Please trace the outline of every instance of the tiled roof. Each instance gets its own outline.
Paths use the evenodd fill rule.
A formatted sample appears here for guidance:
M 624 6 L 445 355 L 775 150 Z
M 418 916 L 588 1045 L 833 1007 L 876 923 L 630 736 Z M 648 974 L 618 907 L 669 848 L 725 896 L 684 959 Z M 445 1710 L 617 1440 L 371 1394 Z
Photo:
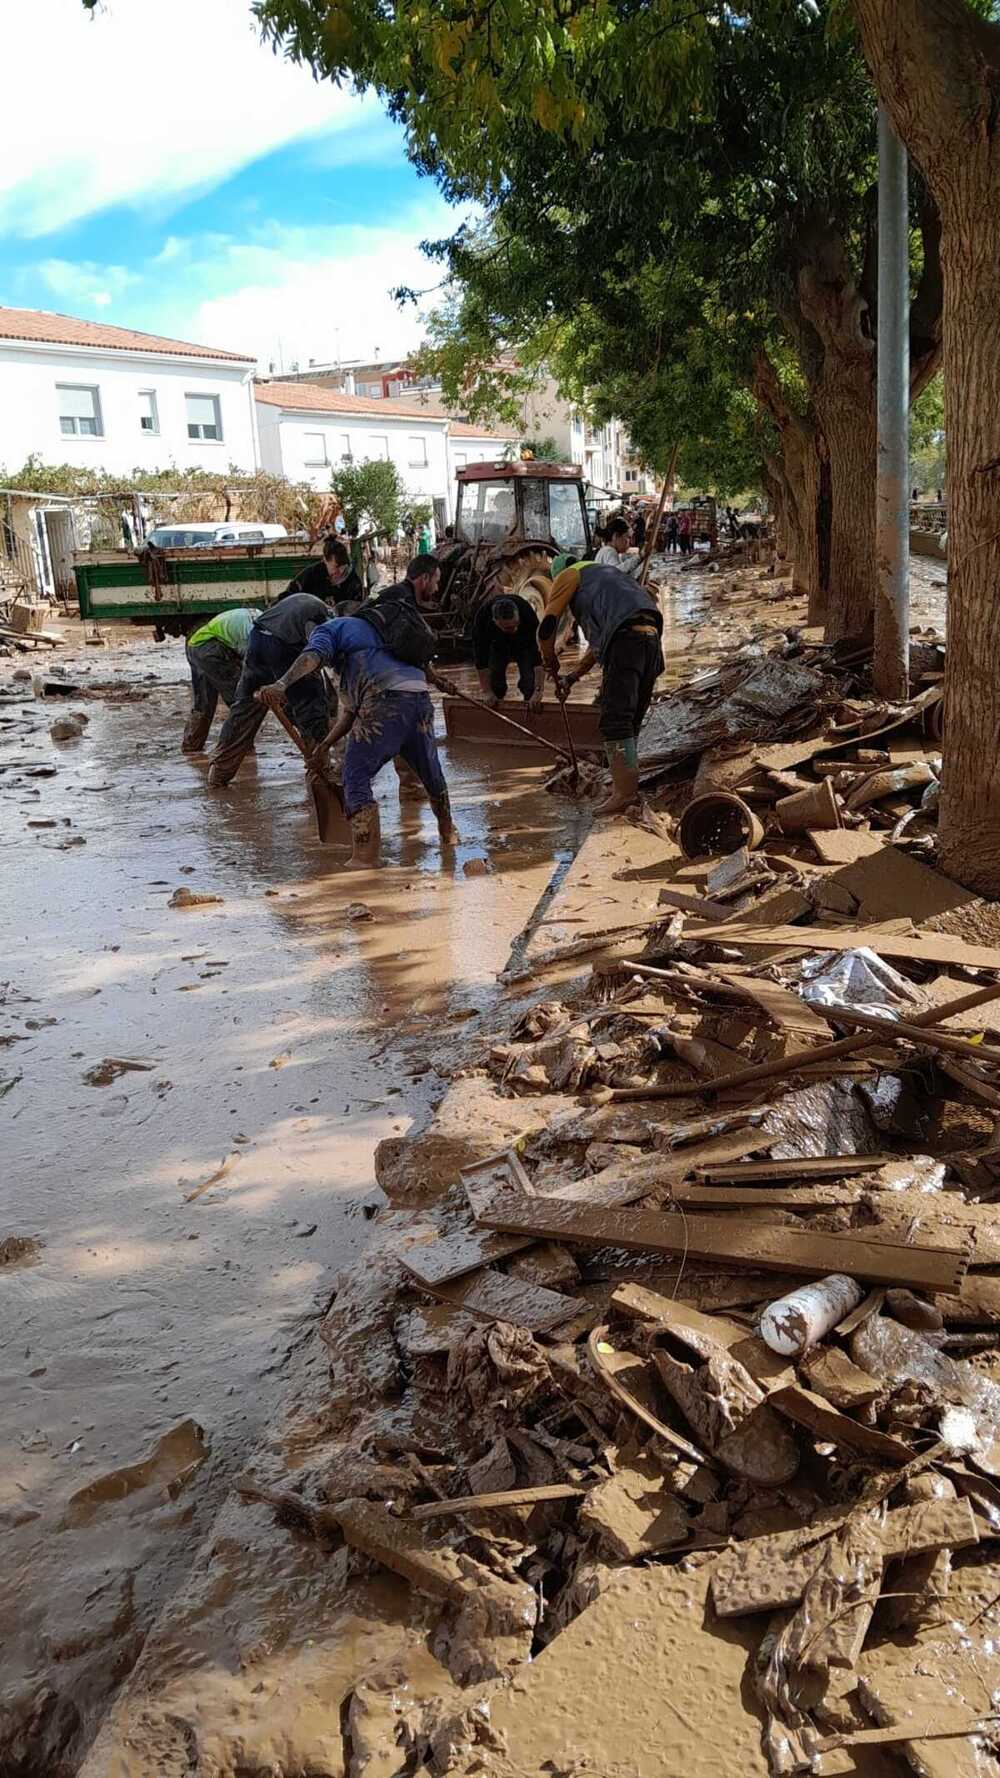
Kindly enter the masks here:
M 291 410 L 375 416 L 384 419 L 403 417 L 433 422 L 441 417 L 417 408 L 406 408 L 384 399 L 353 396 L 325 386 L 305 383 L 272 381 L 255 384 L 255 395 L 258 402 Z
M 486 441 L 511 442 L 518 440 L 522 435 L 514 430 L 503 428 L 491 429 L 481 424 L 477 425 L 453 420 L 451 424 L 452 436 Z
M 235 353 L 166 338 L 112 325 L 41 311 L 0 307 L 0 339 L 26 341 L 83 347 L 137 351 L 160 355 L 174 355 L 249 364 L 254 362 L 252 355 Z

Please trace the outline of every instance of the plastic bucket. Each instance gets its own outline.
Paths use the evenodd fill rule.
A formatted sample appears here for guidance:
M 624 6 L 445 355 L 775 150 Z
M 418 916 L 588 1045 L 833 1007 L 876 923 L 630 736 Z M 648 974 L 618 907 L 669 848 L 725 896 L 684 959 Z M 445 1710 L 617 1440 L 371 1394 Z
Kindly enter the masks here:
M 714 791 L 692 799 L 680 818 L 678 837 L 681 848 L 686 856 L 691 859 L 708 856 L 727 856 L 744 846 L 753 851 L 763 839 L 763 826 L 753 811 L 737 794 L 721 791 Z

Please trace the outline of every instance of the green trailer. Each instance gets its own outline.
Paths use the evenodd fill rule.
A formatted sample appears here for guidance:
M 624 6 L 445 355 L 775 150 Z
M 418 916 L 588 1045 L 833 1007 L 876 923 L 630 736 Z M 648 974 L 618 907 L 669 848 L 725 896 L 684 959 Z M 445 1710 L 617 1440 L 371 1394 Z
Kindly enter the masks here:
M 154 626 L 161 634 L 184 635 L 221 610 L 247 606 L 263 606 L 273 601 L 317 555 L 307 544 L 297 547 L 284 541 L 274 545 L 166 550 L 142 558 L 124 551 L 85 552 L 74 555 L 74 569 L 80 613 L 83 619 Z

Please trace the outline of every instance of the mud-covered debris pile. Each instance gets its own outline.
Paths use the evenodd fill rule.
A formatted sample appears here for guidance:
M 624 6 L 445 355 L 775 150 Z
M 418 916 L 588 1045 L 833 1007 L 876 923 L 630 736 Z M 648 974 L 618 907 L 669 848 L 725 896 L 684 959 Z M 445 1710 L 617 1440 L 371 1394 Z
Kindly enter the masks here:
M 331 1359 L 331 1455 L 273 1503 L 357 1564 L 392 1570 L 425 1602 L 427 1648 L 450 1676 L 450 1691 L 394 1717 L 399 1769 L 522 1778 L 570 1770 L 620 1774 L 905 1771 L 1000 1775 L 1000 1559 L 1000 1143 L 1000 945 L 990 940 L 992 912 L 875 832 L 854 863 L 803 866 L 800 912 L 767 912 L 757 888 L 752 913 L 691 906 L 690 861 L 664 841 L 665 912 L 594 959 L 588 976 L 546 987 L 469 1059 L 494 1102 L 541 1107 L 514 1146 L 463 1165 L 456 1183 L 439 1182 L 394 1142 L 381 1247 L 344 1282 L 322 1328 Z

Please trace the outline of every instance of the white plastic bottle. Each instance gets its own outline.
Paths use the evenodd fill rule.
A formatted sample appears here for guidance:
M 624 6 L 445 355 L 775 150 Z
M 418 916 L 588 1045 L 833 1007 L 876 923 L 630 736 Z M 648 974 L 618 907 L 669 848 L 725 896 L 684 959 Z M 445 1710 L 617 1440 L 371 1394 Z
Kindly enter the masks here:
M 847 1275 L 833 1274 L 813 1284 L 806 1285 L 773 1303 L 762 1313 L 759 1333 L 771 1351 L 789 1357 L 800 1355 L 817 1342 L 851 1312 L 862 1300 L 865 1291 Z

